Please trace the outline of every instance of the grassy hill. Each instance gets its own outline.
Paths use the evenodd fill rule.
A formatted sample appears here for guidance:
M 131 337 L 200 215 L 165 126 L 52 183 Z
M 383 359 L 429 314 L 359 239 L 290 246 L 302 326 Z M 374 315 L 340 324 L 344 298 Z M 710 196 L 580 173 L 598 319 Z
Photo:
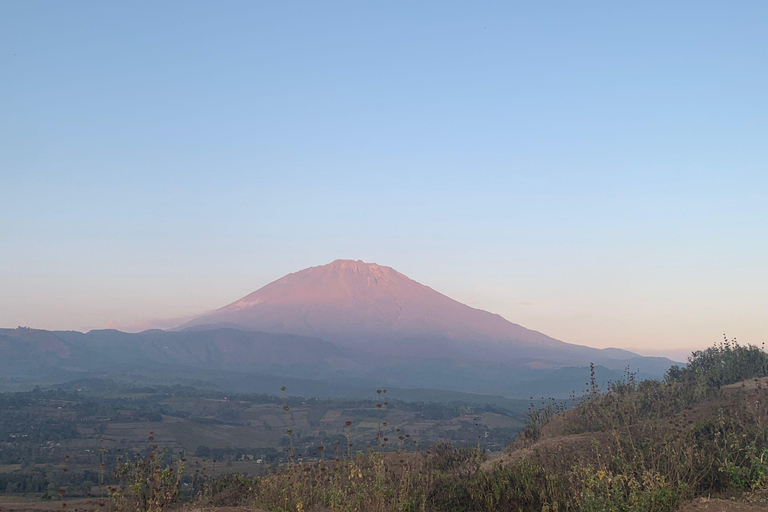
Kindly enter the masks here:
M 109 457 L 109 475 L 95 465 L 90 470 L 86 458 L 74 457 L 56 465 L 35 466 L 32 473 L 68 469 L 106 485 L 94 487 L 93 493 L 107 489 L 111 499 L 72 502 L 82 511 L 108 503 L 117 511 L 184 508 L 293 512 L 325 511 L 374 512 L 405 511 L 456 512 L 553 511 L 564 512 L 659 512 L 713 510 L 755 511 L 768 499 L 768 357 L 762 349 L 727 341 L 692 355 L 688 365 L 671 367 L 663 380 L 640 380 L 632 372 L 606 386 L 593 374 L 586 394 L 577 401 L 537 400 L 529 406 L 525 425 L 517 424 L 514 413 L 462 404 L 411 404 L 396 402 L 380 391 L 370 402 L 309 400 L 293 397 L 221 396 L 215 392 L 165 388 L 110 392 L 101 388 L 99 401 L 59 389 L 60 396 L 6 396 L 5 410 L 22 413 L 3 417 L 29 418 L 42 413 L 51 420 L 42 424 L 64 441 L 86 431 L 77 418 L 103 423 L 99 445 Z M 257 462 L 228 453 L 233 443 L 263 450 L 269 444 L 270 460 L 258 472 L 248 469 Z M 160 414 L 162 421 L 154 422 L 150 441 L 133 439 L 148 427 L 131 419 L 149 413 Z M 519 429 L 521 434 L 504 449 L 488 450 L 499 443 L 490 433 Z M 76 487 L 61 486 L 62 502 L 75 496 Z M 184 450 L 201 442 L 210 443 L 193 455 Z M 121 453 L 119 441 L 132 439 Z
M 444 443 L 420 453 L 385 454 L 375 446 L 363 455 L 285 466 L 280 471 L 246 483 L 239 479 L 222 480 L 213 485 L 207 499 L 209 504 L 243 505 L 277 511 L 396 511 L 407 510 L 444 511 L 674 511 L 683 506 L 695 511 L 694 499 L 714 496 L 743 499 L 758 496 L 768 481 L 768 356 L 760 349 L 728 341 L 693 355 L 687 366 L 671 368 L 664 381 L 637 381 L 632 374 L 602 390 L 593 382 L 589 392 L 574 409 L 563 410 L 561 403 L 530 411 L 527 428 L 504 453 L 492 455 L 466 447 L 460 449 Z

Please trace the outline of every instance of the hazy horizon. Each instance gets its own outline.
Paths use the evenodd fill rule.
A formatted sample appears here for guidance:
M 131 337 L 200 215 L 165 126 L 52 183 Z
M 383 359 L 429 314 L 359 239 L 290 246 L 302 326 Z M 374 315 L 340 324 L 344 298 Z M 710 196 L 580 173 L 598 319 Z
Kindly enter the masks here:
M 225 305 L 221 304 L 202 311 L 180 317 L 166 318 L 146 318 L 126 324 L 121 324 L 111 319 L 103 326 L 93 327 L 89 326 L 85 327 L 61 329 L 49 326 L 48 330 L 71 330 L 83 332 L 105 328 L 135 333 L 153 329 L 171 329 L 182 325 L 203 313 L 210 312 L 218 309 Z M 693 350 L 699 349 L 701 347 L 682 347 L 663 349 L 648 348 L 620 347 L 630 350 L 642 355 L 654 355 L 668 357 L 676 361 L 684 362 Z M 333 261 L 349 262 L 362 261 L 358 260 L 341 259 Z M 619 347 L 620 346 L 607 344 L 601 348 Z M 375 267 L 378 263 L 372 262 L 362 262 Z M 330 266 L 332 262 L 328 263 L 317 267 L 325 267 Z M 282 276 L 271 282 L 282 281 Z M 34 328 L 33 326 L 18 326 Z M 1 328 L 10 326 L 0 326 Z
M 768 78 L 765 65 L 764 4 L 649 3 L 538 4 L 431 2 L 420 4 L 360 2 L 231 4 L 177 3 L 48 3 L 29 1 L 0 4 L 0 63 L 5 71 L 0 132 L 0 326 L 86 330 L 196 314 L 223 306 L 286 274 L 344 257 L 387 265 L 452 298 L 566 342 L 668 355 L 711 345 L 724 335 L 760 345 L 768 333 L 768 176 L 765 150 Z

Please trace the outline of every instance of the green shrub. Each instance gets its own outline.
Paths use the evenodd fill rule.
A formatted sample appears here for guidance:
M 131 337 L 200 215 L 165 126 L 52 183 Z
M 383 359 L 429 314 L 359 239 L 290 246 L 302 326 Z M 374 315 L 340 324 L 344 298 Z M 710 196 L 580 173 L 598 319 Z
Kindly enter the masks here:
M 687 365 L 683 367 L 674 366 L 667 373 L 666 377 L 668 381 L 685 383 L 690 387 L 700 387 L 704 389 L 718 389 L 723 386 L 748 379 L 764 377 L 768 376 L 768 355 L 760 348 L 753 345 L 741 345 L 734 339 L 730 341 L 726 337 L 723 341 L 702 351 L 693 352 Z
M 113 508 L 118 511 L 136 511 L 159 512 L 165 511 L 179 499 L 181 479 L 184 472 L 184 466 L 181 460 L 165 463 L 167 452 L 155 452 L 146 457 L 124 462 L 118 465 L 115 470 L 115 475 L 120 483 L 112 492 Z

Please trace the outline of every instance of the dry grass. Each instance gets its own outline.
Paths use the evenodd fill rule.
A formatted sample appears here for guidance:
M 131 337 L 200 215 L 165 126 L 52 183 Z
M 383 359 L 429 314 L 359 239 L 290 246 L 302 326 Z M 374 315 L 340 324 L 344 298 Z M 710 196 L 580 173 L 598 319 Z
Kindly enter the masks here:
M 564 411 L 558 405 L 531 413 L 529 426 L 505 454 L 488 459 L 482 451 L 441 443 L 424 452 L 384 452 L 398 443 L 397 428 L 385 414 L 386 403 L 381 395 L 371 446 L 350 455 L 346 445 L 316 446 L 317 456 L 303 462 L 289 456 L 267 476 L 254 478 L 236 474 L 215 477 L 196 469 L 191 493 L 181 493 L 182 466 L 179 460 L 140 459 L 122 466 L 122 483 L 113 489 L 113 506 L 119 512 L 142 510 L 161 512 L 185 497 L 192 510 L 301 512 L 511 512 L 515 511 L 580 512 L 672 512 L 688 501 L 686 512 L 736 510 L 747 512 L 763 507 L 760 489 L 768 487 L 768 357 L 761 350 L 727 342 L 695 355 L 688 367 L 673 369 L 664 382 L 636 382 L 632 375 L 602 391 L 593 382 L 589 393 L 575 409 Z M 283 424 L 293 454 L 295 430 L 305 420 L 286 405 Z M 349 421 L 344 432 L 349 441 L 353 427 Z M 721 498 L 740 497 L 739 505 Z

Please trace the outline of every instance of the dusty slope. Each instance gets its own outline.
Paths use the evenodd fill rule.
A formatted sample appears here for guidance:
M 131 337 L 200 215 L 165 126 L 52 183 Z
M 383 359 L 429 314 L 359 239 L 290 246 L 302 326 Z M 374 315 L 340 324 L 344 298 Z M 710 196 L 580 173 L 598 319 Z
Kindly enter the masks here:
M 556 417 L 542 428 L 540 439 L 530 446 L 519 442 L 508 451 L 491 457 L 482 466 L 487 470 L 525 460 L 534 460 L 555 471 L 562 466 L 564 460 L 569 464 L 594 464 L 599 457 L 605 457 L 605 447 L 611 444 L 612 433 L 607 431 L 567 434 L 573 410 Z M 725 416 L 747 412 L 768 419 L 768 377 L 724 386 L 719 394 L 705 400 L 691 408 L 665 418 L 637 423 L 629 427 L 629 431 L 657 437 L 683 439 L 692 433 L 697 423 L 717 417 L 721 410 Z M 680 507 L 680 512 L 722 512 L 726 511 L 749 512 L 768 510 L 768 489 L 762 489 L 726 499 L 719 497 L 699 498 Z
M 684 505 L 678 512 L 762 512 L 768 509 L 768 504 L 762 503 L 752 503 L 739 500 L 725 500 L 716 498 L 714 499 L 699 499 Z
M 571 411 L 553 419 L 543 427 L 540 440 L 531 446 L 517 445 L 505 453 L 497 454 L 484 463 L 484 467 L 490 468 L 497 464 L 506 464 L 526 458 L 534 458 L 545 463 L 555 463 L 566 456 L 584 460 L 590 459 L 595 451 L 611 434 L 607 432 L 596 432 L 567 434 Z M 636 424 L 632 428 L 645 432 L 656 432 L 660 435 L 683 435 L 694 427 L 696 423 L 716 416 L 721 408 L 726 415 L 730 411 L 747 407 L 746 397 L 759 393 L 764 399 L 768 399 L 768 377 L 730 385 L 723 387 L 720 395 L 706 400 L 689 409 L 670 417 Z

